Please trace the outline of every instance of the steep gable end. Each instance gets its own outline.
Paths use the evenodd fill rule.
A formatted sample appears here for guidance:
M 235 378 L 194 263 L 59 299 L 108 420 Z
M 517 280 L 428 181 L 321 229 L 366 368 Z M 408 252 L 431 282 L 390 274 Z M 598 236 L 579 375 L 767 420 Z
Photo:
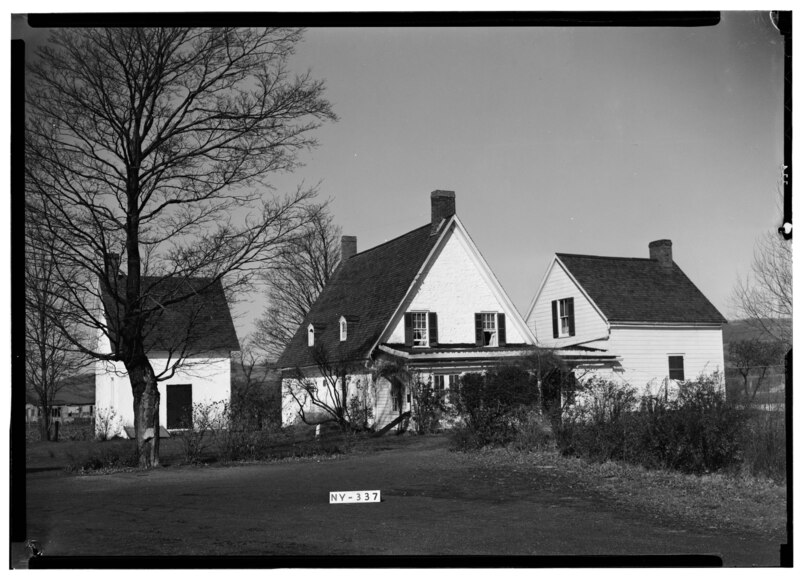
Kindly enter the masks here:
M 597 306 L 568 273 L 558 258 L 554 258 L 547 272 L 526 316 L 526 323 L 539 342 L 551 346 L 567 346 L 604 339 L 608 338 L 608 325 L 607 321 Z M 572 298 L 572 311 L 574 315 L 572 336 L 560 337 L 554 335 L 553 324 L 553 302 Z
M 437 245 L 416 282 L 393 318 L 384 336 L 386 343 L 405 343 L 404 313 L 411 311 L 426 311 L 436 314 L 438 345 L 475 343 L 475 314 L 483 312 L 501 313 L 505 315 L 505 343 L 531 344 L 533 340 L 518 313 L 489 268 L 472 243 L 457 217 L 443 230 L 441 242 Z

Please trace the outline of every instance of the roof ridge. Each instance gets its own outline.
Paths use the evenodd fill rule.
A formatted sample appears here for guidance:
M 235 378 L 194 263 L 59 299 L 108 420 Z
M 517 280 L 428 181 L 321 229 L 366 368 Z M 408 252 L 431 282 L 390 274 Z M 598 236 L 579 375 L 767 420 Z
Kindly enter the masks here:
M 570 253 L 564 253 L 556 252 L 555 255 L 559 257 L 564 256 L 570 257 L 591 258 L 596 259 L 619 260 L 626 260 L 647 261 L 658 262 L 654 259 L 642 257 L 623 257 L 600 255 L 593 255 Z
M 367 253 L 383 246 L 401 239 L 412 234 L 420 231 L 420 230 L 431 226 L 431 223 L 426 223 L 428 224 L 423 225 L 392 239 L 390 239 L 372 247 L 363 251 L 357 253 L 348 259 L 348 261 L 352 259 L 357 258 Z

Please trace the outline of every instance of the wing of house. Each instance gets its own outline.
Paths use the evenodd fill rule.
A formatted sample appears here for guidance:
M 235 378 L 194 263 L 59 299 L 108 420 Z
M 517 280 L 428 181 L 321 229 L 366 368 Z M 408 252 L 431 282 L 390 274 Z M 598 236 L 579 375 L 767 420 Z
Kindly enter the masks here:
M 455 212 L 455 194 L 450 191 L 434 191 L 431 195 L 431 222 L 389 241 L 362 252 L 356 252 L 356 237 L 342 237 L 342 262 L 278 361 L 284 377 L 284 388 L 291 387 L 297 373 L 318 377 L 321 354 L 327 363 L 349 365 L 350 372 L 367 391 L 368 402 L 373 408 L 377 427 L 389 422 L 410 407 L 411 393 L 383 378 L 371 379 L 370 368 L 379 360 L 397 360 L 437 386 L 445 388 L 464 371 L 480 369 L 528 353 L 534 342 L 532 334 L 470 237 Z M 285 394 L 284 423 L 297 419 L 296 402 Z
M 189 428 L 192 405 L 230 401 L 231 382 L 230 361 L 231 352 L 240 349 L 227 301 L 220 281 L 198 278 L 142 277 L 143 292 L 157 310 L 144 329 L 146 352 L 156 374 L 171 377 L 158 384 L 161 397 L 159 418 L 161 425 L 170 430 Z M 121 362 L 97 362 L 96 367 L 96 398 L 98 421 L 106 420 L 117 435 L 129 436 L 133 426 L 133 397 L 129 379 Z M 117 324 L 122 312 L 108 290 L 102 290 L 107 332 L 101 335 L 99 344 L 101 352 L 116 351 L 118 341 Z M 161 303 L 176 301 L 163 307 Z
M 606 359 L 597 354 L 591 361 L 583 362 L 577 354 L 571 359 L 576 366 L 600 371 L 608 376 L 611 371 L 643 392 L 647 386 L 662 386 L 666 379 L 680 381 L 724 369 L 722 327 L 726 320 L 672 259 L 672 243 L 668 239 L 650 242 L 650 258 L 624 258 L 556 253 L 526 314 L 526 323 L 542 345 L 559 349 L 569 348 L 605 351 Z

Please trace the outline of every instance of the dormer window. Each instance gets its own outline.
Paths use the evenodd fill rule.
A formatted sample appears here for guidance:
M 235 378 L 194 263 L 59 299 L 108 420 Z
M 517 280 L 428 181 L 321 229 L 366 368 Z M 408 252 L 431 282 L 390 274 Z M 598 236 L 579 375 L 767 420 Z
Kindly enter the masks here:
M 347 340 L 347 322 L 346 317 L 342 316 L 339 321 L 340 333 L 340 342 L 343 342 Z
M 308 327 L 307 331 L 308 339 L 308 346 L 313 348 L 314 344 L 314 328 L 313 324 L 309 324 Z

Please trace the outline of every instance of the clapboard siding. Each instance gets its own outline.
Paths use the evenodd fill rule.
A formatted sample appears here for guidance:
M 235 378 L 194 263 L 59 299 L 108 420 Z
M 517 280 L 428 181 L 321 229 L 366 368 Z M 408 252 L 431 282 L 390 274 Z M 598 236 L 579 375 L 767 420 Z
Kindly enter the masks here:
M 700 328 L 638 328 L 612 326 L 609 343 L 611 350 L 622 358 L 622 378 L 643 393 L 649 384 L 657 389 L 668 375 L 668 355 L 684 355 L 684 370 L 686 379 L 694 379 L 703 374 L 710 374 L 717 370 L 724 371 L 724 364 L 722 340 L 722 331 L 720 327 Z
M 374 415 L 375 428 L 379 429 L 383 427 L 399 416 L 399 411 L 392 409 L 391 388 L 391 383 L 386 379 L 381 376 L 376 383 L 376 392 L 375 396 L 376 400 Z
M 210 406 L 216 404 L 216 409 L 221 410 L 221 403 L 230 401 L 231 386 L 230 361 L 230 353 L 220 350 L 215 356 L 195 357 L 184 360 L 184 364 L 178 368 L 170 379 L 158 383 L 158 390 L 161 396 L 159 411 L 159 421 L 162 426 L 167 426 L 167 417 L 166 386 L 175 384 L 192 385 L 192 404 Z M 125 436 L 124 427 L 134 427 L 133 396 L 132 389 L 124 365 L 120 362 L 98 361 L 95 366 L 96 373 L 96 410 L 107 416 L 113 411 L 115 417 L 110 436 Z M 174 362 L 166 352 L 150 352 L 148 357 L 156 374 L 166 371 L 170 362 Z
M 594 340 L 605 339 L 608 335 L 608 325 L 586 297 L 567 274 L 558 260 L 555 260 L 543 284 L 542 289 L 526 321 L 529 327 L 540 344 L 547 347 L 562 347 Z M 575 325 L 575 336 L 553 339 L 551 301 L 570 297 L 574 299 Z
M 497 312 L 506 314 L 506 342 L 511 343 L 522 343 L 526 341 L 510 317 L 513 311 L 508 311 L 499 300 L 467 249 L 466 241 L 460 229 L 455 229 L 448 237 L 422 278 L 405 311 L 425 311 L 436 312 L 438 317 L 438 341 L 442 344 L 475 342 L 474 312 Z M 403 320 L 402 314 L 391 330 L 388 343 L 403 343 L 405 338 Z

